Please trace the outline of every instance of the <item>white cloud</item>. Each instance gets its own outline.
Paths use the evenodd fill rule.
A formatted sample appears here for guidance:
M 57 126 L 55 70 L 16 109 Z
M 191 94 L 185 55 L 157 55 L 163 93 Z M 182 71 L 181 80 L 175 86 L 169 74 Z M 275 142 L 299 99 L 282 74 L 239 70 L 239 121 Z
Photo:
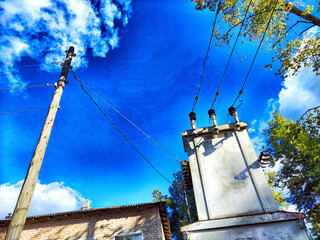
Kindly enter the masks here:
M 287 117 L 289 116 L 294 119 L 298 119 L 304 112 L 310 108 L 320 105 L 320 91 L 319 76 L 316 76 L 312 69 L 308 68 L 304 68 L 297 74 L 299 75 L 287 77 L 285 80 L 284 85 L 279 94 L 279 110 L 281 114 Z
M 264 137 L 260 135 L 258 135 L 254 137 L 251 140 L 251 141 L 253 145 L 257 155 L 259 155 L 261 151 L 262 151 L 265 144 L 264 139 Z
M 288 72 L 289 77 L 286 77 L 282 88 L 279 94 L 279 109 L 280 113 L 286 117 L 290 117 L 293 119 L 298 119 L 304 112 L 310 108 L 320 105 L 320 90 L 319 77 L 313 72 L 312 67 L 301 67 L 300 72 L 296 75 L 292 77 L 291 71 Z M 309 39 L 318 33 L 317 29 L 313 28 L 306 33 L 304 37 L 304 41 Z M 304 48 L 304 43 L 302 41 L 301 48 Z
M 64 57 L 52 57 L 55 55 L 63 55 L 62 51 L 67 50 L 71 45 L 75 47 L 77 55 L 72 64 L 75 68 L 87 66 L 87 60 L 85 56 L 88 48 L 91 48 L 94 56 L 105 57 L 109 50 L 118 47 L 119 41 L 118 30 L 115 26 L 115 19 L 121 20 L 124 27 L 128 23 L 128 19 L 132 11 L 130 6 L 131 0 L 57 0 L 44 0 L 40 1 L 30 0 L 12 0 L 8 1 L 0 1 L 0 27 L 3 31 L 0 37 L 0 53 L 6 55 L 5 60 L 0 67 L 1 71 L 8 74 L 6 83 L 10 86 L 25 85 L 22 79 L 17 74 L 16 63 L 20 61 L 22 56 L 29 56 L 42 62 L 41 70 L 50 70 L 54 66 L 50 64 L 55 61 L 63 61 Z
M 54 182 L 47 184 L 42 184 L 38 181 L 36 185 L 35 190 L 28 214 L 28 216 L 45 214 L 77 210 L 80 210 L 82 201 L 82 198 L 78 192 L 67 186 L 62 182 Z M 0 197 L 1 201 L 0 210 L 0 219 L 4 219 L 8 213 L 13 213 L 15 205 L 17 201 L 23 182 L 24 181 L 20 181 L 15 184 L 6 183 L 0 185 Z

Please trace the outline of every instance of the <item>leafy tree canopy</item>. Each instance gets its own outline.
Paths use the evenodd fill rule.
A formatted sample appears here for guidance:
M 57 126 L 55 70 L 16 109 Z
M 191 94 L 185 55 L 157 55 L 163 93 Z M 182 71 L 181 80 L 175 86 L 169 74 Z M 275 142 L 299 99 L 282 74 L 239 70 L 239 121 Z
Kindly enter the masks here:
M 275 75 L 285 76 L 285 74 L 296 74 L 301 67 L 307 66 L 312 67 L 313 71 L 318 75 L 320 74 L 320 67 L 319 63 L 320 57 L 319 53 L 320 43 L 320 34 L 316 36 L 303 37 L 302 33 L 313 27 L 318 28 L 320 25 L 320 19 L 314 14 L 318 14 L 320 9 L 319 0 L 313 1 L 314 5 L 302 5 L 301 1 L 265 0 L 192 0 L 196 5 L 196 9 L 201 10 L 208 9 L 215 12 L 218 8 L 219 15 L 222 15 L 222 19 L 228 27 L 228 30 L 223 30 L 223 27 L 217 26 L 214 36 L 216 37 L 218 46 L 228 45 L 232 36 L 236 33 L 232 30 L 244 23 L 240 35 L 249 41 L 260 40 L 264 32 L 271 14 L 273 13 L 271 23 L 266 32 L 266 40 L 269 39 L 268 50 L 274 50 L 274 54 L 271 60 L 271 64 L 265 66 L 271 69 L 275 60 L 278 60 L 282 63 Z M 244 21 L 246 10 L 250 4 L 246 19 Z M 297 26 L 300 30 L 300 34 L 294 31 Z
M 269 123 L 267 130 L 265 130 L 266 141 L 271 155 L 270 162 L 272 167 L 279 161 L 280 167 L 276 174 L 272 176 L 276 186 L 289 190 L 289 196 L 286 201 L 297 206 L 298 209 L 304 211 L 307 217 L 307 221 L 312 224 L 312 232 L 316 239 L 320 239 L 320 150 L 320 110 L 314 110 L 314 112 L 296 122 L 288 118 L 283 117 L 277 112 L 274 113 L 273 118 Z
M 184 226 L 188 224 L 186 211 L 183 198 L 183 190 L 182 186 L 183 182 L 183 177 L 182 173 L 179 169 L 176 174 L 173 174 L 174 178 L 173 185 L 169 187 L 169 196 L 165 195 L 162 195 L 160 191 L 156 189 L 152 192 L 153 198 L 154 196 L 153 202 L 162 201 L 166 201 L 167 203 L 170 226 L 171 231 L 173 239 L 182 240 L 183 238 L 180 229 L 180 227 Z M 197 215 L 194 195 L 192 190 L 186 190 L 187 193 L 190 213 L 191 217 L 191 221 L 193 222 L 197 221 Z

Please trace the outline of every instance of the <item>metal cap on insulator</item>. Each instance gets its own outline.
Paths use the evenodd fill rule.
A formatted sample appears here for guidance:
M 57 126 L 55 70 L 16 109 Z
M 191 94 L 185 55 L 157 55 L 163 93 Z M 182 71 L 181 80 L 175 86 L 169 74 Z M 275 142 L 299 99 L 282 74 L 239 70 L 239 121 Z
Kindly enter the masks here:
M 196 124 L 196 120 L 195 122 L 196 118 L 196 113 L 192 111 L 192 112 L 189 113 L 190 121 L 191 126 L 193 130 L 196 130 L 197 129 Z
M 194 112 L 190 112 L 189 114 L 190 120 L 196 120 L 196 113 Z
M 238 115 L 236 111 L 236 108 L 232 106 L 232 108 L 231 106 L 228 110 L 230 115 L 233 116 L 235 123 L 234 127 L 236 131 L 237 130 L 240 130 L 240 125 Z
M 232 106 L 232 108 L 231 106 L 228 110 L 230 115 L 233 116 L 236 111 L 236 108 Z
M 218 127 L 217 129 L 216 114 L 215 109 L 210 109 L 208 112 L 209 116 L 212 121 L 214 129 L 214 131 L 213 129 L 214 134 L 218 134 L 219 132 Z
M 214 115 L 216 115 L 215 109 L 210 109 L 208 112 L 209 116 Z

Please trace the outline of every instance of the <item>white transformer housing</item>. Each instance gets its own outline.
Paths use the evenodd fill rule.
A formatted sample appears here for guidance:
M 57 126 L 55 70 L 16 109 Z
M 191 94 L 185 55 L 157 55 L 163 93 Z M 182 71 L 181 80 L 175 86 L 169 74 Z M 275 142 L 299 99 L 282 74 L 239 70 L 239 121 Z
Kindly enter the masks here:
M 235 131 L 235 124 L 220 125 L 215 128 L 211 127 L 185 131 L 182 135 L 185 150 L 188 154 L 199 222 L 182 227 L 186 239 L 210 240 L 215 239 L 237 240 L 288 239 L 308 239 L 303 220 L 304 214 L 284 212 L 279 211 L 277 204 L 258 161 L 256 154 L 247 132 L 247 124 L 241 122 Z

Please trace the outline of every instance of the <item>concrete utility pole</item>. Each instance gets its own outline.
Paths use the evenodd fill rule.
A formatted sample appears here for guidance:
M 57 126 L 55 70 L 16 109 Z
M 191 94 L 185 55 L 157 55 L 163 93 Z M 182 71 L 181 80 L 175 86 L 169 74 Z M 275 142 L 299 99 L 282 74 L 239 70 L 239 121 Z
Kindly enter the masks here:
M 59 103 L 63 92 L 73 55 L 74 57 L 74 47 L 71 46 L 68 51 L 56 88 L 46 119 L 35 150 L 23 185 L 15 208 L 11 221 L 9 225 L 5 240 L 19 240 L 22 231 L 24 226 L 36 184 L 44 156 L 51 132 L 57 111 L 59 108 Z
M 191 217 L 190 213 L 188 200 L 186 190 L 184 184 L 182 184 L 183 194 L 184 200 L 184 204 L 186 212 L 188 224 L 191 224 Z

